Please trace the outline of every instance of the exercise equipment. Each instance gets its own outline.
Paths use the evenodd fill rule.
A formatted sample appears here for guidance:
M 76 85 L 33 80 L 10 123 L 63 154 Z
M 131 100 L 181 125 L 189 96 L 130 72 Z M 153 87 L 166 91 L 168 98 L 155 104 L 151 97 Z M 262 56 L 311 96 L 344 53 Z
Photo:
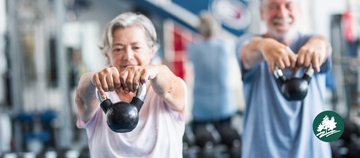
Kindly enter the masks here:
M 359 158 L 360 156 L 360 139 L 358 138 L 355 139 L 351 141 L 351 142 L 347 144 L 348 152 L 345 156 L 345 157 L 350 158 Z
M 80 151 L 79 158 L 90 158 L 90 152 L 88 146 L 84 148 Z
M 344 119 L 344 130 L 342 135 L 339 139 L 335 141 L 330 143 L 332 152 L 332 157 L 335 158 L 355 158 L 359 157 L 360 153 L 360 137 L 359 139 L 360 134 L 358 126 L 354 123 L 347 119 Z
M 241 137 L 237 130 L 232 127 L 231 128 L 231 124 L 225 124 L 221 126 L 220 130 L 220 134 L 222 138 L 222 144 L 224 144 L 228 146 L 230 149 L 233 145 L 235 140 L 236 141 L 241 142 Z
M 221 143 L 221 137 L 219 133 L 216 129 L 213 124 L 209 123 L 206 124 L 200 125 L 198 125 L 195 129 L 195 133 L 196 143 L 201 149 L 200 157 L 203 158 L 220 158 L 229 157 L 227 156 L 226 156 L 228 149 L 226 145 L 219 144 Z
M 346 142 L 344 143 L 348 143 L 357 138 L 360 137 L 360 131 L 358 127 L 355 123 L 352 122 L 347 119 L 343 119 L 344 125 L 344 129 L 343 133 L 340 137 L 340 139 L 342 139 Z
M 140 86 L 135 95 L 130 103 L 122 101 L 113 104 L 107 96 L 104 100 L 101 96 L 97 88 L 96 89 L 96 95 L 97 99 L 99 102 L 102 109 L 106 115 L 107 121 L 107 123 L 111 130 L 118 133 L 124 133 L 132 131 L 137 125 L 139 118 L 139 112 L 143 104 L 146 94 L 146 84 L 140 84 Z
M 231 158 L 241 158 L 242 149 L 241 148 L 241 141 L 237 139 L 235 141 L 234 139 L 232 146 L 230 150 L 230 154 Z
M 198 146 L 187 146 L 189 145 L 185 142 L 183 142 L 183 158 L 198 158 L 201 150 L 202 149 Z
M 197 126 L 195 129 L 196 144 L 201 147 L 204 148 L 206 144 L 210 144 L 207 142 L 210 142 L 214 145 L 212 146 L 219 144 L 221 141 L 221 137 L 219 133 L 216 129 L 213 124 L 208 123 L 206 124 Z
M 224 158 L 229 157 L 228 150 L 227 146 L 222 144 L 214 145 L 212 142 L 208 141 L 203 148 L 201 154 L 201 158 Z
M 303 100 L 306 96 L 308 91 L 308 87 L 312 76 L 314 72 L 313 68 L 310 66 L 302 77 L 303 78 L 298 78 L 294 77 L 287 79 L 283 74 L 282 70 L 280 68 L 279 70 L 277 66 L 275 68 L 274 75 L 276 79 L 280 84 L 281 86 L 280 90 L 285 99 L 289 101 L 296 101 Z
M 230 150 L 229 153 L 231 158 L 237 158 L 241 157 L 241 137 L 237 130 L 232 127 L 231 124 L 225 124 L 220 127 L 220 132 L 222 139 L 222 144 L 226 145 Z
M 199 146 L 196 146 L 196 139 L 194 134 L 190 126 L 188 125 L 186 125 L 185 128 L 185 132 L 183 138 L 183 157 L 186 158 L 197 158 L 201 150 Z
M 185 128 L 185 132 L 183 138 L 183 143 L 189 146 L 189 147 L 192 146 L 196 145 L 196 139 L 194 133 L 193 134 L 192 130 L 188 124 Z

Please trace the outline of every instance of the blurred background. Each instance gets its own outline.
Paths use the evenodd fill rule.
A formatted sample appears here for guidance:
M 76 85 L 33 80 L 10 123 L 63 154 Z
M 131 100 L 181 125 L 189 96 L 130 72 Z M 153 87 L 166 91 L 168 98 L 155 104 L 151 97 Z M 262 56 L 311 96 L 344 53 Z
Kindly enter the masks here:
M 97 46 L 107 23 L 121 13 L 132 11 L 144 14 L 151 19 L 155 26 L 157 31 L 160 48 L 152 60 L 153 64 L 165 64 L 178 76 L 184 79 L 188 87 L 188 114 L 187 123 L 191 122 L 192 93 L 194 77 L 194 72 L 186 54 L 186 45 L 200 36 L 195 29 L 199 22 L 198 14 L 202 11 L 209 11 L 222 24 L 223 30 L 220 37 L 235 45 L 237 38 L 245 33 L 259 34 L 266 32 L 265 27 L 259 16 L 259 0 L 106 0 L 0 0 L 0 157 L 89 157 L 87 138 L 85 130 L 76 128 L 76 117 L 75 93 L 79 78 L 83 73 L 99 71 L 108 65 L 105 57 Z M 326 109 L 335 111 L 344 118 L 345 130 L 342 139 L 332 143 L 333 157 L 359 157 L 360 153 L 359 131 L 360 119 L 360 55 L 359 51 L 360 23 L 360 0 L 300 0 L 303 13 L 300 30 L 305 33 L 316 33 L 322 35 L 331 41 L 333 50 L 332 55 L 332 69 L 327 78 Z M 233 60 L 228 62 L 233 68 L 229 81 L 233 86 L 233 96 L 237 102 L 239 113 L 232 118 L 232 124 L 240 135 L 242 130 L 242 112 L 244 108 L 240 71 L 234 54 Z M 194 135 L 187 129 L 184 138 L 184 157 L 197 157 L 201 151 L 194 143 Z M 239 145 L 235 147 L 228 147 L 227 154 L 220 148 L 213 149 L 208 151 L 213 156 L 219 154 L 223 157 L 233 157 L 234 153 L 229 152 L 241 152 Z

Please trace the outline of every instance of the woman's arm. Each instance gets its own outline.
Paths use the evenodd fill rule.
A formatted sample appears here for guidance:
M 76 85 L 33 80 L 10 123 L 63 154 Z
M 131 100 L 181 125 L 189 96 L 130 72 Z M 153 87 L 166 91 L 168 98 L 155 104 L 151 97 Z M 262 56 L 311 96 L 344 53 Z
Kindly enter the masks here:
M 83 75 L 80 79 L 76 94 L 76 105 L 77 103 L 79 117 L 86 123 L 88 121 L 93 117 L 98 104 L 99 104 L 96 97 L 95 93 L 95 89 L 96 87 L 99 91 L 102 97 L 104 98 L 106 97 L 106 93 L 104 92 L 113 91 L 120 88 L 119 72 L 117 68 L 115 67 L 109 67 L 107 68 L 106 68 L 101 71 L 94 73 L 87 73 Z
M 149 79 L 154 90 L 160 97 L 164 99 L 167 104 L 169 104 L 172 109 L 178 111 L 183 111 L 185 104 L 185 90 L 181 80 L 176 76 L 172 73 L 168 67 L 164 65 L 149 65 L 145 66 L 130 66 L 125 69 L 120 75 L 121 86 L 126 92 L 130 91 L 134 91 L 138 89 L 140 82 L 145 83 Z
M 184 109 L 185 101 L 185 90 L 182 82 L 178 77 L 173 74 L 167 66 L 163 65 L 158 65 L 160 66 L 157 66 L 159 71 L 157 76 L 152 80 L 151 79 L 151 84 L 154 89 L 154 91 L 170 105 L 173 109 L 177 111 L 181 111 Z
M 92 118 L 94 114 L 98 104 L 98 102 L 95 95 L 95 87 L 91 82 L 91 78 L 93 75 L 93 73 L 86 73 L 81 76 L 76 92 L 76 96 L 75 101 L 77 105 L 78 110 L 78 114 L 81 120 L 86 123 L 88 121 Z

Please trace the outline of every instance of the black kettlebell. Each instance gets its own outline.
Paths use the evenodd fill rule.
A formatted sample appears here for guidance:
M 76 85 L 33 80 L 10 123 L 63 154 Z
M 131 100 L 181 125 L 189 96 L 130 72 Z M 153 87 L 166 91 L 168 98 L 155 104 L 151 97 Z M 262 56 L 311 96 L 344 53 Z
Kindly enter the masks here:
M 313 68 L 310 66 L 302 77 L 303 78 L 298 78 L 294 77 L 287 79 L 286 78 L 283 74 L 282 70 L 275 67 L 274 75 L 277 80 L 279 81 L 280 85 L 280 90 L 285 99 L 289 101 L 296 101 L 303 100 L 306 96 L 308 91 L 308 87 L 310 83 L 311 78 L 314 72 Z
M 118 133 L 122 133 L 131 132 L 137 126 L 139 118 L 139 112 L 143 104 L 146 94 L 146 84 L 140 84 L 140 86 L 136 94 L 130 103 L 123 101 L 118 102 L 113 104 L 107 96 L 104 100 L 101 96 L 97 88 L 96 91 L 96 96 L 99 102 L 100 102 L 100 106 L 104 112 L 106 116 L 107 120 L 107 123 L 111 130 Z

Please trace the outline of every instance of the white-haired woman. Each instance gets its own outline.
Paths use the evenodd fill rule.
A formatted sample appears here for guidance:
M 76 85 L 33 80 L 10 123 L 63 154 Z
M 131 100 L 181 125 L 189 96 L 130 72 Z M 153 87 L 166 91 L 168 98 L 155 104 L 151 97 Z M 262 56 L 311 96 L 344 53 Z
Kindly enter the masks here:
M 108 24 L 104 34 L 103 44 L 101 48 L 108 60 L 111 67 L 106 67 L 102 71 L 93 73 L 87 73 L 82 76 L 79 83 L 76 94 L 76 102 L 78 110 L 78 116 L 77 127 L 86 129 L 89 140 L 90 155 L 94 157 L 182 157 L 182 138 L 185 126 L 185 105 L 186 87 L 185 83 L 171 72 L 167 66 L 163 65 L 149 65 L 151 57 L 155 50 L 155 43 L 157 39 L 155 29 L 150 20 L 143 15 L 129 12 L 119 15 Z M 114 133 L 108 126 L 106 122 L 106 116 L 99 106 L 95 93 L 95 88 L 97 88 L 103 98 L 109 97 L 112 102 L 125 101 L 130 102 L 139 87 L 140 83 L 145 83 L 147 87 L 147 94 L 142 107 L 139 113 L 139 120 L 138 124 L 134 130 L 127 133 Z

